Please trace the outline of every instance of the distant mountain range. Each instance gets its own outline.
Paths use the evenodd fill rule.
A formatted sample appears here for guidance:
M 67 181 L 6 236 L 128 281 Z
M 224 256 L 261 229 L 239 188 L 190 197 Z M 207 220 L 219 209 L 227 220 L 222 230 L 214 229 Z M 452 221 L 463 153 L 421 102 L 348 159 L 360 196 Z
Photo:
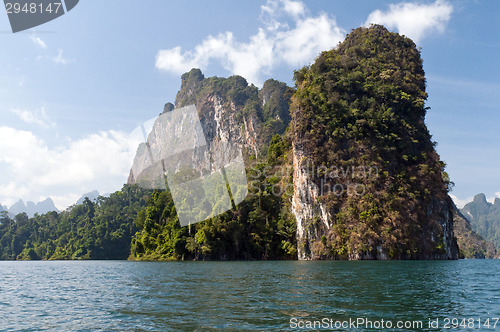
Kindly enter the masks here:
M 495 244 L 497 248 L 500 248 L 500 199 L 497 197 L 493 203 L 488 202 L 485 195 L 482 193 L 475 196 L 472 202 L 468 203 L 461 209 L 461 213 L 469 220 L 472 228 L 475 232 L 479 234 L 486 240 Z
M 21 213 L 25 212 L 29 217 L 33 217 L 36 213 L 40 214 L 40 215 L 51 211 L 55 211 L 59 212 L 59 210 L 55 207 L 54 203 L 51 198 L 48 198 L 43 201 L 36 203 L 29 201 L 25 204 L 23 200 L 21 199 L 13 205 L 8 209 L 6 207 L 2 207 L 3 211 L 8 211 L 11 216 L 14 216 Z
M 79 205 L 83 203 L 85 199 L 86 198 L 88 197 L 91 201 L 95 201 L 99 196 L 100 195 L 98 191 L 96 190 L 89 192 L 84 194 L 77 200 L 76 205 Z
M 48 198 L 41 202 L 35 203 L 31 201 L 25 202 L 21 199 L 14 204 L 9 208 L 0 204 L 0 212 L 7 211 L 10 217 L 14 218 L 17 214 L 25 212 L 31 219 L 37 212 L 40 216 L 41 215 L 46 213 L 52 211 L 60 212 L 56 207 L 52 199 Z M 95 201 L 99 196 L 99 191 L 95 190 L 84 194 L 76 201 L 76 205 L 82 204 L 87 196 L 91 201 Z

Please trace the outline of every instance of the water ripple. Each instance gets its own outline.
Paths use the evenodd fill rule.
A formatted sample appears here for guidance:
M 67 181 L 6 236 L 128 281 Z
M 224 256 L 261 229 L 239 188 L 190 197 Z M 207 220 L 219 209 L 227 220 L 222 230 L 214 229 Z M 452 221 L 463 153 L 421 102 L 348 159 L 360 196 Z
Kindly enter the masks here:
M 500 286 L 497 279 L 500 274 L 500 261 L 488 260 L 455 261 L 347 262 L 164 262 L 87 261 L 69 262 L 0 262 L 0 331 L 156 331 L 281 330 L 290 330 L 290 319 L 317 320 L 327 317 L 336 320 L 363 317 L 373 320 L 423 320 L 451 317 L 491 318 L 500 316 Z

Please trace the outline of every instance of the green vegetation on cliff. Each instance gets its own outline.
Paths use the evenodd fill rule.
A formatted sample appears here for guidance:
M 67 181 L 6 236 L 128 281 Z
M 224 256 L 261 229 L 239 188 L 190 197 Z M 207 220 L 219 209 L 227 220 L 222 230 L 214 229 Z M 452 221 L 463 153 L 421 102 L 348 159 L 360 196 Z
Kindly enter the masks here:
M 325 234 L 320 238 L 314 238 L 305 250 L 310 250 L 318 257 L 342 259 L 352 257 L 407 259 L 456 256 L 456 244 L 451 239 L 446 243 L 446 228 L 451 222 L 451 203 L 447 195 L 450 182 L 432 142 L 424 121 L 426 110 L 425 78 L 419 51 L 410 39 L 388 31 L 382 26 L 355 29 L 336 49 L 322 53 L 313 65 L 297 71 L 295 75 L 297 87 L 293 100 L 294 148 L 317 167 L 324 167 L 324 173 L 329 174 L 337 168 L 349 169 L 355 167 L 378 169 L 377 176 L 367 176 L 356 179 L 361 192 L 348 192 L 338 193 L 331 189 L 336 183 L 348 187 L 351 177 L 337 178 L 317 176 L 313 179 L 325 194 L 321 198 L 334 220 L 330 229 L 326 230 L 319 225 L 316 234 Z
M 133 239 L 132 246 L 131 259 L 144 260 L 175 260 L 182 259 L 227 260 L 296 259 L 295 233 L 296 229 L 294 220 L 282 197 L 265 191 L 266 187 L 270 189 L 274 181 L 279 181 L 278 177 L 262 175 L 251 184 L 251 194 L 236 209 L 187 227 L 180 227 L 173 202 L 169 191 L 155 191 L 149 201 L 147 206 L 139 212 L 136 223 L 140 230 Z M 263 175 L 266 164 L 261 163 L 255 166 Z
M 196 104 L 201 112 L 201 120 L 204 124 L 204 119 L 213 108 L 214 99 L 221 103 L 222 107 L 234 110 L 233 116 L 238 126 L 253 126 L 244 129 L 255 130 L 256 143 L 254 148 L 265 156 L 266 149 L 272 137 L 276 134 L 283 135 L 291 119 L 289 105 L 293 90 L 284 83 L 273 79 L 268 79 L 260 90 L 252 84 L 248 85 L 247 81 L 242 76 L 232 76 L 227 78 L 215 77 L 205 78 L 200 69 L 194 69 L 183 75 L 181 88 L 176 97 L 175 106 L 180 107 Z M 247 141 L 246 147 L 250 147 Z

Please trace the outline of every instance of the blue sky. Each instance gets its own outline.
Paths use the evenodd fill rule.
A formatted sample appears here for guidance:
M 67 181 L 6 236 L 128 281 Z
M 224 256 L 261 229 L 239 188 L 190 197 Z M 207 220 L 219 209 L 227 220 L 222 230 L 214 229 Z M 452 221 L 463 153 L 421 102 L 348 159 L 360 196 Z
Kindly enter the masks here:
M 30 30 L 12 34 L 5 10 L 0 15 L 0 119 L 0 203 L 9 206 L 19 199 L 38 201 L 51 196 L 60 210 L 73 203 L 84 193 L 96 189 L 103 193 L 117 191 L 126 181 L 131 164 L 127 141 L 128 135 L 138 124 L 160 113 L 164 103 L 174 100 L 180 85 L 180 74 L 194 66 L 202 69 L 206 76 L 227 76 L 238 73 L 257 86 L 271 76 L 293 86 L 293 70 L 311 63 L 320 51 L 332 48 L 352 29 L 372 22 L 384 24 L 390 29 L 413 38 L 421 48 L 427 78 L 430 109 L 426 122 L 455 185 L 452 195 L 459 206 L 481 191 L 491 199 L 500 195 L 500 154 L 498 125 L 500 121 L 500 69 L 498 55 L 500 44 L 499 2 L 482 0 L 436 1 L 343 1 L 323 0 L 307 1 L 277 0 L 247 1 L 175 1 L 153 0 L 142 2 L 119 0 L 93 1 L 81 0 L 77 7 L 60 18 Z

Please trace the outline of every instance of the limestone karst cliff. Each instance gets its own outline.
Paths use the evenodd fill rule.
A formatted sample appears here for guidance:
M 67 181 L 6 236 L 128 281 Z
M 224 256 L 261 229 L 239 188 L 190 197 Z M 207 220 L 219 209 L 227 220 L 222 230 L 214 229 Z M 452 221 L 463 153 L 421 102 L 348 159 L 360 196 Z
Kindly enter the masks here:
M 132 243 L 132 258 L 138 259 L 296 259 L 295 222 L 286 197 L 281 193 L 274 193 L 269 189 L 283 178 L 274 167 L 286 149 L 281 137 L 290 123 L 289 103 L 293 91 L 283 83 L 271 79 L 265 82 L 261 89 L 249 84 L 241 76 L 205 78 L 199 69 L 194 69 L 182 76 L 181 88 L 176 97 L 175 106 L 176 110 L 172 111 L 172 105 L 165 106 L 164 112 L 156 121 L 149 135 L 149 145 L 153 155 L 159 150 L 158 145 L 168 147 L 181 145 L 192 136 L 203 136 L 203 148 L 195 151 L 184 163 L 197 173 L 209 159 L 214 172 L 221 165 L 228 165 L 224 160 L 228 153 L 237 155 L 239 150 L 246 166 L 248 188 L 244 191 L 233 190 L 230 172 L 225 172 L 236 209 L 229 209 L 214 198 L 221 186 L 216 184 L 211 191 L 201 187 L 193 188 L 193 194 L 179 199 L 167 174 L 168 190 L 156 193 L 150 204 L 137 219 L 137 223 L 142 228 Z M 163 121 L 162 118 L 173 112 L 191 109 L 191 104 L 195 106 L 201 129 L 193 131 L 191 136 L 184 128 L 194 126 L 193 118 L 183 120 L 172 126 L 170 121 Z M 134 170 L 147 163 L 148 153 L 143 145 L 138 150 L 129 180 L 130 184 L 137 183 Z M 210 215 L 215 216 L 198 223 L 203 217 L 190 223 L 188 228 L 182 228 L 185 212 L 194 206 L 209 210 L 195 211 L 196 216 Z M 171 165 L 177 174 L 182 173 L 178 163 L 172 155 L 165 159 L 162 167 L 169 170 Z M 273 162 L 266 162 L 271 154 Z M 214 213 L 214 209 L 218 209 L 222 213 Z M 177 130 L 179 135 L 170 135 Z
M 496 245 L 496 247 L 500 249 L 500 198 L 496 197 L 493 203 L 488 202 L 484 194 L 479 194 L 474 197 L 473 201 L 465 205 L 461 211 L 463 214 L 470 222 L 472 229 L 479 234 L 486 240 L 491 242 Z
M 449 180 L 424 122 L 426 111 L 425 78 L 419 51 L 411 40 L 388 31 L 380 25 L 368 28 L 359 28 L 350 33 L 338 48 L 322 53 L 312 65 L 296 72 L 297 90 L 293 98 L 292 109 L 294 185 L 293 210 L 297 220 L 298 259 L 458 259 L 458 250 L 453 231 L 453 205 L 448 195 Z
M 135 259 L 281 259 L 285 258 L 316 259 L 458 259 L 459 253 L 453 228 L 454 206 L 448 194 L 450 181 L 425 124 L 426 106 L 425 78 L 419 51 L 411 40 L 378 26 L 354 29 L 337 48 L 322 53 L 311 66 L 295 71 L 296 90 L 274 80 L 268 80 L 260 90 L 239 76 L 205 78 L 199 69 L 194 69 L 182 76 L 182 83 L 175 102 L 176 109 L 194 104 L 209 151 L 217 151 L 228 144 L 242 150 L 249 184 L 248 196 L 234 209 L 196 224 L 189 232 L 179 226 L 170 193 L 157 193 L 136 221 L 141 230 L 133 241 L 132 254 Z M 172 104 L 165 107 L 165 112 L 171 111 Z

